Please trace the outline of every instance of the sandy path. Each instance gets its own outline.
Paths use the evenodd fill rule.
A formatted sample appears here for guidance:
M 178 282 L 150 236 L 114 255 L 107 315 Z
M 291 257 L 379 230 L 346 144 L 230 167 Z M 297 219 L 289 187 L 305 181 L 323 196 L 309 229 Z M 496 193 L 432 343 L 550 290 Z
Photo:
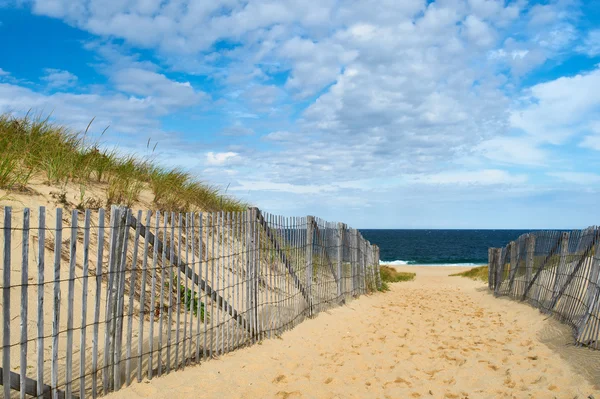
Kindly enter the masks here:
M 550 322 L 536 310 L 526 305 L 496 299 L 487 292 L 484 284 L 457 277 L 447 277 L 453 268 L 417 268 L 418 277 L 414 282 L 393 284 L 390 292 L 362 298 L 305 322 L 283 336 L 227 355 L 218 360 L 135 385 L 109 396 L 114 399 L 143 397 L 172 398 L 202 397 L 209 398 L 397 398 L 585 398 L 597 392 L 587 380 L 575 373 L 568 363 L 539 340 L 538 335 Z

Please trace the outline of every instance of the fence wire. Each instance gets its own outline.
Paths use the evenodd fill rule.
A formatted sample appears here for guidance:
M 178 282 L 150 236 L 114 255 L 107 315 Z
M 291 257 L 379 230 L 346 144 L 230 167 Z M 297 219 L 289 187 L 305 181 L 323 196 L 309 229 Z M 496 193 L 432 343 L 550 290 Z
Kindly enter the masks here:
M 237 213 L 187 213 L 143 212 L 115 206 L 109 211 L 74 211 L 66 216 L 60 208 L 50 214 L 41 206 L 34 216 L 28 208 L 14 215 L 10 206 L 2 210 L 0 239 L 2 278 L 1 382 L 4 397 L 72 398 L 99 397 L 145 378 L 149 379 L 211 359 L 236 349 L 280 334 L 322 311 L 346 302 L 357 296 L 380 288 L 378 248 L 364 239 L 359 232 L 340 223 L 332 223 L 313 217 L 284 217 L 264 213 L 256 208 Z
M 578 344 L 596 349 L 600 347 L 599 343 L 600 325 L 600 229 L 595 226 L 586 229 L 567 232 L 551 231 L 541 231 L 523 235 L 503 248 L 489 248 L 489 286 L 496 296 L 508 296 L 514 299 L 527 302 L 545 313 L 552 314 L 560 320 L 573 328 L 574 336 Z

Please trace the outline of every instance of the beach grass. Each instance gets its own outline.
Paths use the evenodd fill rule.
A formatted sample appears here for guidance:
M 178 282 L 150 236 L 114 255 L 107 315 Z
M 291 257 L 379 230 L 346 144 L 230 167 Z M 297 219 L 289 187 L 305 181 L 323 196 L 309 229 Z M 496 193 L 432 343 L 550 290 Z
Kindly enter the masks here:
M 410 281 L 414 279 L 416 275 L 416 273 L 405 272 L 401 272 L 391 267 L 387 266 L 380 266 L 380 270 L 381 276 L 382 281 L 386 283 L 392 283 L 397 282 Z
M 488 266 L 479 266 L 481 267 L 476 267 L 461 273 L 452 274 L 449 276 L 458 276 L 470 278 L 474 280 L 482 281 L 487 282 L 488 280 L 488 274 L 489 270 Z
M 177 212 L 210 211 L 240 211 L 246 209 L 249 205 L 232 197 L 222 194 L 217 188 L 200 181 L 187 172 L 177 169 L 166 168 L 159 165 L 150 157 L 141 157 L 121 154 L 115 149 L 104 148 L 98 141 L 90 141 L 87 134 L 89 127 L 83 132 L 74 132 L 63 126 L 53 123 L 47 118 L 26 116 L 18 118 L 4 113 L 0 118 L 0 188 L 10 192 L 26 192 L 31 179 L 40 177 L 49 185 L 64 187 L 68 184 L 75 184 L 80 188 L 82 200 L 87 187 L 92 184 L 100 185 L 105 188 L 106 197 L 103 203 L 108 207 L 113 204 L 134 206 L 139 199 L 140 191 L 145 190 L 151 191 L 154 197 L 153 202 L 159 210 Z

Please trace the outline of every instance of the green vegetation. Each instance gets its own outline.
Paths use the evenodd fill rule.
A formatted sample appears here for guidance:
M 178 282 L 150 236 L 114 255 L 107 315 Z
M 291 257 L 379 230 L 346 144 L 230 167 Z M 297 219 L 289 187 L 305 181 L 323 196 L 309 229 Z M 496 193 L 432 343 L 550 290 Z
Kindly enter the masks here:
M 380 272 L 382 283 L 381 291 L 389 291 L 389 283 L 399 282 L 406 281 L 410 281 L 414 279 L 417 273 L 404 272 L 400 272 L 393 268 L 388 266 L 380 266 Z
M 88 185 L 96 183 L 105 188 L 107 207 L 113 204 L 132 206 L 137 202 L 141 190 L 146 189 L 154 194 L 154 202 L 158 209 L 165 211 L 183 212 L 200 210 L 209 211 L 221 210 L 228 211 L 240 211 L 245 209 L 248 205 L 221 193 L 215 188 L 199 182 L 186 172 L 175 169 L 164 168 L 155 164 L 150 158 L 144 159 L 129 155 L 119 155 L 116 151 L 101 148 L 98 142 L 87 142 L 86 137 L 88 128 L 84 133 L 75 133 L 62 126 L 51 123 L 48 119 L 0 115 L 0 188 L 10 191 L 25 191 L 32 178 L 42 177 L 48 185 L 56 185 L 63 189 L 70 183 L 78 185 L 81 193 L 81 203 L 77 207 L 85 207 L 84 194 Z
M 449 275 L 452 276 L 458 276 L 465 277 L 480 281 L 488 282 L 488 276 L 489 270 L 488 266 L 483 266 L 479 267 L 476 267 L 464 272 Z
M 184 285 L 180 284 L 180 298 L 184 305 L 187 311 L 192 311 L 194 316 L 198 317 L 198 310 L 200 310 L 200 320 L 204 321 L 205 313 L 205 304 L 198 299 L 198 293 L 193 291 L 188 288 L 186 289 Z M 193 292 L 193 297 L 191 296 Z

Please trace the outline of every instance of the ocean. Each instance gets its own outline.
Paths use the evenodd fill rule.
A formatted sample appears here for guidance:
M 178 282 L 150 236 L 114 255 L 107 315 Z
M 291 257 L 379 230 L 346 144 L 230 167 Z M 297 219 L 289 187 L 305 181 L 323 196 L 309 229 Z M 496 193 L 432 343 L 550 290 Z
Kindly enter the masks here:
M 500 247 L 532 230 L 395 230 L 387 230 L 361 229 L 360 231 L 366 239 L 380 247 L 380 257 L 382 264 L 401 265 L 443 265 L 470 266 L 488 264 L 488 247 Z

